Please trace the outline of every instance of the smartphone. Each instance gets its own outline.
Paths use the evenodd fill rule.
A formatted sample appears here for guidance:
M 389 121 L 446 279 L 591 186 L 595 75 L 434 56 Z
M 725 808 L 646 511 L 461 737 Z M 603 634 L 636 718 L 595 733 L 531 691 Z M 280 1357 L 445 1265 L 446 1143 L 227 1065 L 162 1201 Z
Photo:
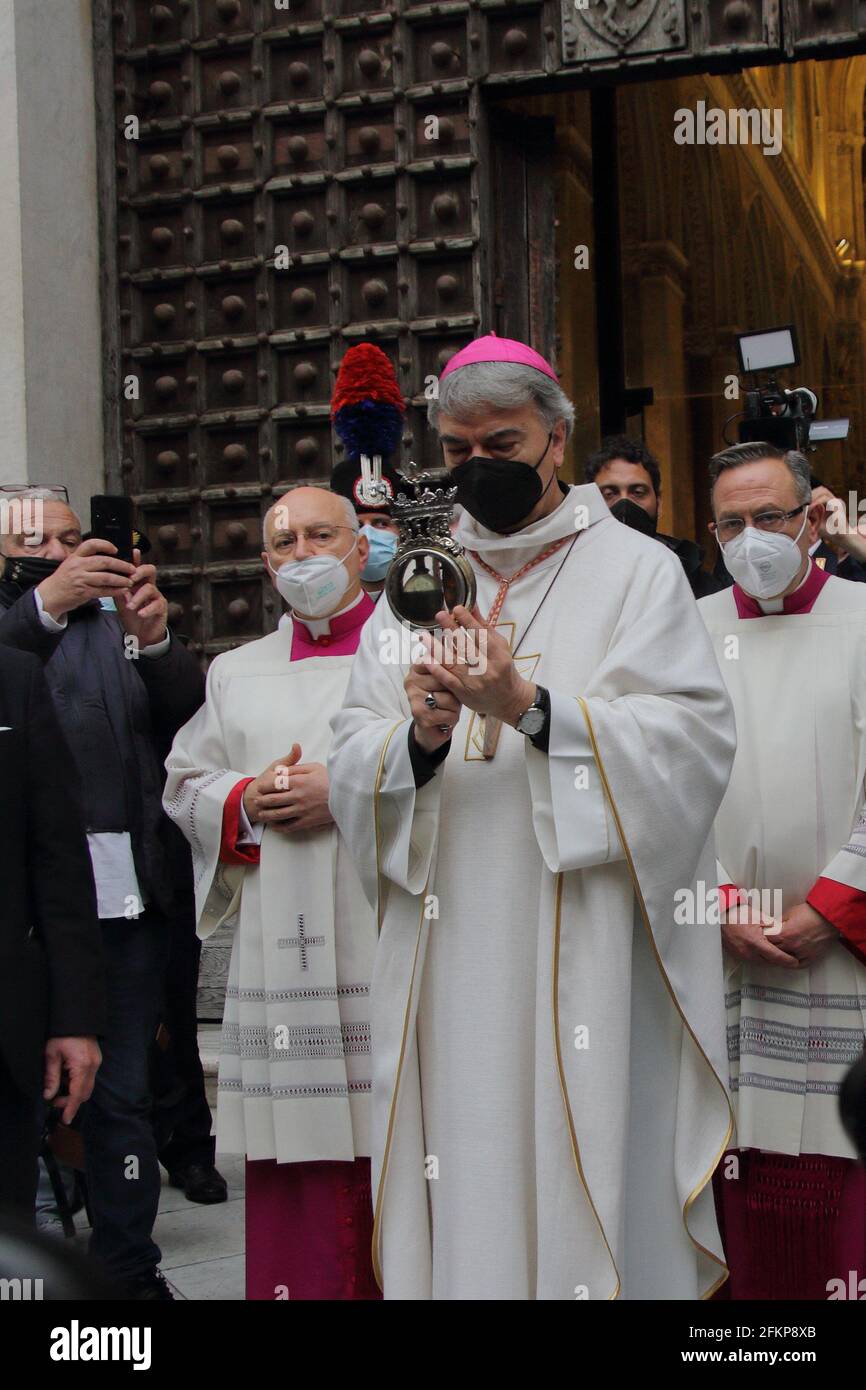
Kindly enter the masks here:
M 91 537 L 109 541 L 117 547 L 117 558 L 133 564 L 133 517 L 132 502 L 129 497 L 121 495 L 99 495 L 91 497 Z

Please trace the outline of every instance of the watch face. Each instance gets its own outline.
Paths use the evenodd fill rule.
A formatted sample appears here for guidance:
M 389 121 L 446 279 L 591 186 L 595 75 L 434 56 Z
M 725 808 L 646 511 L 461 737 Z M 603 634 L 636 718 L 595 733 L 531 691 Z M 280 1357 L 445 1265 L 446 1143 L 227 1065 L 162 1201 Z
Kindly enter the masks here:
M 539 733 L 544 726 L 545 718 L 544 711 L 535 706 L 531 706 L 519 719 L 517 727 L 520 732 L 529 736 L 533 736 Z

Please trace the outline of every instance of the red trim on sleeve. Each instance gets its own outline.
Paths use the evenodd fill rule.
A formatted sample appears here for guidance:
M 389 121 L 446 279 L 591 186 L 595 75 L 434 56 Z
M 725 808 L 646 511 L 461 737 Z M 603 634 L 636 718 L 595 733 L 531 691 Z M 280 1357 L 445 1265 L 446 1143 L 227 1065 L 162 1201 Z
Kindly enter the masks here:
M 860 962 L 866 965 L 866 893 L 832 879 L 820 877 L 806 897 L 806 902 L 829 921 L 839 932 L 843 943 Z
M 247 778 L 239 781 L 232 789 L 224 804 L 221 841 L 219 855 L 220 861 L 224 863 L 257 865 L 260 860 L 260 847 L 256 845 L 239 847 L 237 843 L 239 832 L 240 807 L 245 789 L 255 778 Z

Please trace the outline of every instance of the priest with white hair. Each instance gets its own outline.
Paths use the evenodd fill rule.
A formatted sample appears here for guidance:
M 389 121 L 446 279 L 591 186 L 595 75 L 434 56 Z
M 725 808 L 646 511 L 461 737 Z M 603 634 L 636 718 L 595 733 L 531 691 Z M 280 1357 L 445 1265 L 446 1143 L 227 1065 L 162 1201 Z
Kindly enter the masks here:
M 372 1218 L 369 1169 L 370 1041 L 369 984 L 376 936 L 374 917 L 328 807 L 329 719 L 340 706 L 362 628 L 375 607 L 360 585 L 368 547 L 350 502 L 319 487 L 298 487 L 279 499 L 265 516 L 263 562 L 288 609 L 276 632 L 216 657 L 209 670 L 205 705 L 177 735 L 167 765 L 165 808 L 191 842 L 200 937 L 205 938 L 224 922 L 235 922 L 219 1069 L 216 1147 L 246 1156 L 247 1299 L 377 1299 L 370 1261 Z
M 437 613 L 438 629 L 401 665 L 409 639 L 384 596 L 361 637 L 342 709 L 333 721 L 330 804 L 381 925 L 372 991 L 374 1263 L 386 1299 L 697 1299 L 726 1278 L 710 1179 L 731 1132 L 717 928 L 677 924 L 676 903 L 715 873 L 711 828 L 729 776 L 736 741 L 731 709 L 708 638 L 676 556 L 613 519 L 596 484 L 568 487 L 559 481 L 574 412 L 546 359 L 525 344 L 490 334 L 469 344 L 447 363 L 428 411 L 462 508 L 455 531 L 477 580 L 477 607 Z M 471 662 L 472 641 L 485 659 Z

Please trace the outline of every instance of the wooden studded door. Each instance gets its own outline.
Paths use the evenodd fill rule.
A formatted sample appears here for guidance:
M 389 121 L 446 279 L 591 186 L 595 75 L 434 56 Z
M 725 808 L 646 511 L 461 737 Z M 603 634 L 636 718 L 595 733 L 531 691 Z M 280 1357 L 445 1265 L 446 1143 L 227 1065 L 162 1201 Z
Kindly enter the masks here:
M 275 627 L 279 606 L 259 563 L 261 519 L 274 496 L 299 483 L 326 482 L 339 453 L 330 428 L 328 405 L 334 374 L 348 345 L 369 338 L 392 358 L 409 408 L 402 457 L 429 458 L 430 443 L 424 425 L 424 390 L 450 355 L 477 333 L 481 321 L 482 269 L 475 134 L 479 96 L 471 75 L 481 61 L 469 25 L 486 35 L 497 26 L 460 5 L 400 16 L 360 0 L 292 0 L 288 9 L 270 0 L 118 0 L 104 22 L 114 77 L 114 109 L 105 115 L 115 151 L 114 188 L 103 198 L 108 256 L 117 256 L 107 272 L 108 395 L 118 402 L 119 484 L 134 496 L 170 601 L 172 621 L 205 658 Z M 532 65 L 541 66 L 540 4 L 530 5 L 521 50 Z
M 448 357 L 477 333 L 495 327 L 550 342 L 554 309 L 545 219 L 552 215 L 545 130 L 507 128 L 492 109 L 501 96 L 587 85 L 599 75 L 686 71 L 725 61 L 735 44 L 739 63 L 854 47 L 866 21 L 866 0 L 816 6 L 793 0 L 711 0 L 633 0 L 458 0 L 419 4 L 390 0 L 92 0 L 101 149 L 107 482 L 133 494 L 171 603 L 171 620 L 204 658 L 275 627 L 279 609 L 259 563 L 261 518 L 273 497 L 294 484 L 327 481 L 336 456 L 327 407 L 334 375 L 346 347 L 368 338 L 390 355 L 409 403 L 402 457 L 430 463 L 434 450 L 424 423 L 425 393 Z

